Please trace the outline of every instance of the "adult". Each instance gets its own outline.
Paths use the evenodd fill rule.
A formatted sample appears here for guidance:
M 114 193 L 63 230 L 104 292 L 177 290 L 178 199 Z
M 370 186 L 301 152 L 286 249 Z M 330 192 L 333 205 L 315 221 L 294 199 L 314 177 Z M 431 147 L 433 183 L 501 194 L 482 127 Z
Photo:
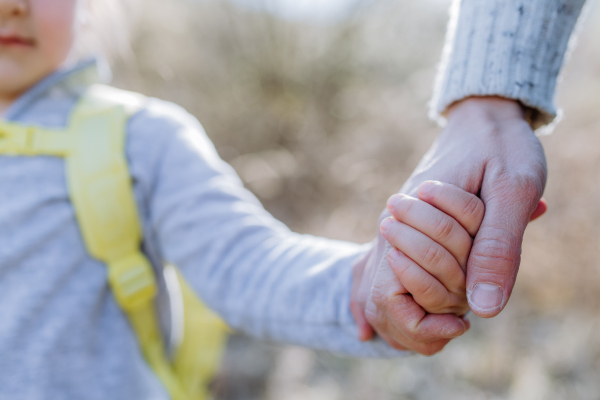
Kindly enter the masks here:
M 552 122 L 557 114 L 553 99 L 556 84 L 571 35 L 586 0 L 456 0 L 453 5 L 443 57 L 431 106 L 431 116 L 447 124 L 414 173 L 400 191 L 415 196 L 417 187 L 427 179 L 451 183 L 480 196 L 486 207 L 484 221 L 475 238 L 467 268 L 467 297 L 471 310 L 480 317 L 489 318 L 499 314 L 509 299 L 517 275 L 524 231 L 530 219 L 545 212 L 545 203 L 539 202 L 545 187 L 547 170 L 543 148 L 533 131 Z M 432 354 L 442 349 L 448 341 L 467 330 L 447 329 L 459 323 L 457 316 L 428 314 L 408 295 L 401 294 L 401 284 L 388 266 L 386 242 L 378 235 L 373 249 L 367 258 L 356 264 L 352 308 L 361 338 L 368 341 L 375 332 L 395 348 L 413 350 L 423 354 Z

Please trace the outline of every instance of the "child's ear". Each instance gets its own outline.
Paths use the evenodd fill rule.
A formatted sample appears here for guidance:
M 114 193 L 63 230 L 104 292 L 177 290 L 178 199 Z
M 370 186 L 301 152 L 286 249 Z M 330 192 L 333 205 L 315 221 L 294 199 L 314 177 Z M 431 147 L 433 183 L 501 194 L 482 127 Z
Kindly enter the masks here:
M 531 215 L 530 220 L 530 222 L 540 217 L 547 211 L 548 207 L 546 200 L 543 197 L 539 202 L 536 208 Z

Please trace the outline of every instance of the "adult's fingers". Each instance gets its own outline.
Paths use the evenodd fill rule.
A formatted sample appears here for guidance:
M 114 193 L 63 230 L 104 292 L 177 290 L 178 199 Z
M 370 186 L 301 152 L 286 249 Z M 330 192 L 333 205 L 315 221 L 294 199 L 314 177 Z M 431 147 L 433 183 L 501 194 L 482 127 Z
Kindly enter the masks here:
M 393 284 L 381 289 L 375 286 L 371 296 L 367 299 L 366 314 L 367 319 L 377 332 L 384 339 L 394 348 L 406 348 L 427 355 L 434 354 L 442 349 L 448 341 L 465 333 L 469 328 L 469 324 L 465 319 L 449 314 L 427 314 L 414 300 L 411 295 L 396 292 Z
M 372 338 L 374 334 L 373 329 L 366 319 L 364 312 L 365 298 L 361 298 L 360 294 L 361 284 L 369 258 L 372 256 L 372 250 L 360 256 L 355 262 L 353 269 L 353 278 L 351 292 L 350 308 L 357 326 L 359 340 L 366 341 Z
M 464 319 L 448 314 L 427 314 L 415 301 L 395 276 L 386 260 L 380 264 L 375 274 L 372 287 L 366 302 L 365 313 L 367 320 L 373 327 L 379 336 L 392 338 L 394 342 L 389 342 L 391 346 L 401 345 L 424 354 L 432 354 L 437 351 L 441 350 L 440 343 L 430 344 L 441 340 L 455 338 L 465 333 L 468 328 L 468 324 Z M 391 249 L 388 243 L 385 249 Z
M 486 213 L 480 229 L 475 238 L 468 264 L 467 277 L 467 294 L 470 307 L 476 315 L 486 318 L 495 316 L 502 310 L 509 298 L 514 285 L 520 261 L 521 245 L 525 228 L 532 214 L 537 207 L 543 191 L 544 181 L 537 176 L 505 176 L 505 170 L 495 171 L 490 167 L 482 186 L 481 196 L 486 205 Z
M 418 353 L 422 355 L 429 356 L 433 355 L 441 351 L 452 339 L 440 339 L 433 342 L 428 343 L 424 343 L 412 342 L 405 338 L 404 338 L 406 345 L 403 345 L 391 338 L 391 337 L 384 334 L 379 335 L 392 347 L 398 350 L 410 350 Z
M 387 307 L 386 313 L 390 313 L 395 317 L 388 319 L 392 324 L 388 327 L 387 331 L 397 338 L 404 337 L 409 340 L 405 343 L 414 347 L 414 343 L 426 344 L 433 343 L 443 339 L 452 339 L 463 335 L 468 329 L 463 319 L 451 314 L 428 314 L 419 306 L 409 294 L 403 294 L 396 297 Z M 378 301 L 374 297 L 374 302 Z
M 369 340 L 373 337 L 375 332 L 371 326 L 367 323 L 368 326 L 362 325 L 366 319 L 365 314 L 366 304 L 367 300 L 371 293 L 373 282 L 379 266 L 384 263 L 387 265 L 387 258 L 381 255 L 387 254 L 391 248 L 390 244 L 382 237 L 381 233 L 378 233 L 377 237 L 372 243 L 372 248 L 367 257 L 364 264 L 362 274 L 357 282 L 356 278 L 360 275 L 355 268 L 353 278 L 353 290 L 351 296 L 351 310 L 359 331 L 359 339 L 363 341 Z M 390 215 L 386 210 L 380 216 L 380 221 Z M 396 283 L 402 288 L 401 282 Z
M 532 214 L 530 218 L 530 222 L 535 220 L 542 216 L 542 215 L 546 213 L 548 206 L 546 201 L 543 197 L 539 202 L 538 205 Z

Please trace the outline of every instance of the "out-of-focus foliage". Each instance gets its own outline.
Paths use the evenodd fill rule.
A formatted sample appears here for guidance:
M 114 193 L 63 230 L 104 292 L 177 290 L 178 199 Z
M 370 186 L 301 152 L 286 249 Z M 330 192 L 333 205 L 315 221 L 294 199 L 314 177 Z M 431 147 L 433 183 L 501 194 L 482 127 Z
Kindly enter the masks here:
M 151 0 L 145 3 L 134 46 L 135 58 L 116 66 L 117 84 L 181 104 L 200 119 L 222 157 L 236 168 L 250 189 L 257 194 L 271 212 L 297 230 L 368 242 L 375 230 L 379 209 L 394 188 L 399 188 L 418 156 L 414 149 L 420 139 L 429 142 L 435 129 L 423 116 L 435 65 L 442 43 L 446 13 L 442 7 L 420 22 L 409 16 L 414 13 L 423 14 L 429 7 L 410 2 L 358 8 L 349 18 L 341 22 L 321 25 L 281 20 L 267 14 L 235 7 L 224 2 Z
M 366 243 L 374 236 L 378 216 L 388 196 L 398 190 L 439 130 L 426 119 L 426 106 L 443 42 L 448 2 L 440 0 L 404 1 L 383 0 L 358 3 L 347 19 L 326 23 L 290 21 L 220 1 L 145 0 L 134 33 L 133 54 L 114 67 L 116 85 L 176 102 L 199 117 L 222 157 L 234 166 L 246 184 L 275 216 L 297 231 Z M 243 337 L 233 337 L 214 392 L 216 399 L 328 400 L 341 399 L 597 399 L 600 395 L 600 260 L 600 56 L 596 13 L 590 17 L 561 85 L 559 99 L 566 116 L 553 135 L 543 138 L 551 171 L 546 196 L 551 207 L 547 215 L 528 229 L 523 250 L 523 264 L 511 302 L 500 316 L 492 320 L 473 319 L 473 329 L 463 337 L 451 343 L 441 355 L 389 361 L 377 360 L 359 361 L 293 347 L 262 344 Z

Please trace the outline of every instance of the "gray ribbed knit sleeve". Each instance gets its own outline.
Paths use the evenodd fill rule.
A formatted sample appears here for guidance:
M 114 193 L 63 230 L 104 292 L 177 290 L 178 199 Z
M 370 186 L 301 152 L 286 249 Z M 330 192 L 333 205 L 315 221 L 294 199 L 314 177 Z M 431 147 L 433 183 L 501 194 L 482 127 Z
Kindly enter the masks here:
M 441 65 L 438 73 L 434 95 L 431 104 L 430 117 L 443 122 L 442 113 L 454 102 L 470 96 L 496 95 L 517 100 L 532 110 L 530 117 L 533 128 L 549 124 L 556 116 L 556 109 L 553 100 L 557 78 L 563 62 L 569 39 L 586 0 L 456 0 L 453 6 Z

